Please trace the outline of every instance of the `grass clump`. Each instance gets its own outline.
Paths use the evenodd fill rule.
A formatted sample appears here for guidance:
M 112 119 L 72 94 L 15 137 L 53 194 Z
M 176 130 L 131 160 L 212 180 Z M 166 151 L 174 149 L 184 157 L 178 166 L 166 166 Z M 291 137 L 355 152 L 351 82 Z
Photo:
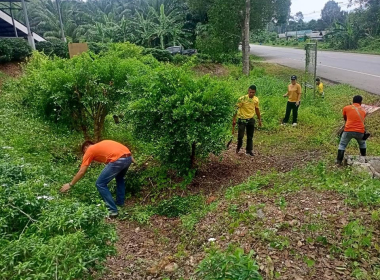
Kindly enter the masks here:
M 248 255 L 244 253 L 244 249 L 231 246 L 224 252 L 212 247 L 207 251 L 207 255 L 204 260 L 200 263 L 196 271 L 197 279 L 210 280 L 222 280 L 226 279 L 237 280 L 259 280 L 263 279 L 258 272 L 259 268 L 255 261 L 251 258 L 255 255 L 254 251 L 250 251 Z

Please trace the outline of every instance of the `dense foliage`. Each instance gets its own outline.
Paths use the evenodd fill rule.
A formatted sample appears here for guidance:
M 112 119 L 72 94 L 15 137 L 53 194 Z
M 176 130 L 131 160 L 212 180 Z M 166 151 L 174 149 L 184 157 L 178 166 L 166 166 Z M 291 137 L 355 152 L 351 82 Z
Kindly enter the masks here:
M 138 138 L 145 142 L 153 144 L 154 153 L 167 165 L 184 172 L 195 165 L 195 157 L 205 158 L 211 153 L 220 153 L 225 145 L 227 129 L 233 109 L 233 101 L 231 91 L 228 83 L 218 82 L 207 76 L 194 80 L 190 71 L 172 66 L 166 65 L 139 77 L 131 81 L 131 103 L 127 111 L 130 120 L 133 124 L 133 129 Z
M 249 85 L 256 83 L 264 125 L 255 136 L 255 148 L 267 158 L 282 159 L 288 163 L 305 151 L 315 157 L 317 152 L 326 154 L 329 162 L 334 157 L 337 143 L 332 133 L 342 120 L 340 108 L 351 102 L 353 95 L 363 94 L 367 104 L 375 104 L 379 99 L 344 85 L 327 85 L 328 93 L 323 101 L 307 93 L 303 95 L 299 127 L 279 127 L 287 101 L 281 97 L 288 82 L 288 68 L 277 78 L 270 75 L 271 67 L 265 63 L 266 70 L 256 66 L 249 77 L 243 76 L 236 66 L 216 66 L 226 74 L 221 77 L 200 77 L 192 71 L 216 65 L 193 65 L 201 59 L 207 60 L 208 56 L 192 57 L 180 67 L 158 62 L 152 55 L 142 55 L 142 48 L 129 44 L 107 45 L 111 52 L 102 52 L 98 55 L 87 53 L 70 60 L 57 58 L 51 59 L 37 53 L 33 56 L 21 82 L 7 82 L 0 96 L 0 114 L 7 117 L 0 118 L 0 279 L 89 279 L 101 268 L 106 256 L 114 252 L 115 233 L 113 227 L 104 222 L 105 210 L 95 187 L 94 183 L 103 165 L 93 165 L 84 178 L 73 187 L 68 196 L 58 194 L 59 187 L 71 179 L 80 162 L 79 147 L 84 135 L 71 129 L 73 124 L 68 111 L 58 114 L 48 106 L 58 105 L 67 110 L 65 102 L 91 107 L 91 100 L 106 104 L 110 109 L 104 121 L 104 137 L 124 143 L 132 150 L 141 166 L 132 166 L 127 175 L 128 193 L 141 186 L 147 189 L 141 200 L 120 211 L 123 218 L 146 224 L 154 214 L 180 218 L 181 222 L 171 234 L 170 243 L 178 234 L 183 243 L 178 245 L 178 252 L 169 253 L 177 260 L 185 262 L 205 245 L 205 238 L 216 237 L 223 246 L 233 239 L 222 239 L 241 225 L 258 230 L 236 240 L 251 240 L 252 236 L 275 252 L 289 245 L 279 231 L 263 238 L 266 228 L 257 222 L 256 196 L 251 195 L 261 189 L 267 201 L 269 192 L 275 192 L 282 196 L 308 186 L 313 190 L 335 190 L 345 196 L 348 204 L 369 207 L 379 205 L 379 180 L 366 179 L 349 169 L 334 169 L 324 164 L 305 164 L 307 153 L 301 154 L 301 168 L 288 173 L 259 174 L 241 185 L 227 189 L 225 197 L 243 205 L 244 212 L 228 202 L 217 207 L 219 201 L 211 202 L 202 195 L 168 197 L 176 180 L 171 172 L 160 172 L 170 167 L 183 172 L 189 168 L 192 145 L 195 141 L 196 156 L 203 157 L 222 148 L 231 116 L 231 107 L 239 97 L 245 94 Z M 322 240 L 318 248 L 328 249 L 335 258 L 345 257 L 358 263 L 363 256 L 367 262 L 376 254 L 376 232 L 364 223 L 348 220 L 342 225 L 343 237 Z M 217 279 L 223 277 L 233 279 L 235 275 L 249 279 L 261 279 L 252 254 L 246 254 L 240 249 L 231 248 L 225 251 L 218 250 L 210 251 L 198 267 L 198 279 Z M 199 222 L 211 211 L 219 212 L 225 221 L 231 216 L 231 221 L 207 233 Z M 378 137 L 378 117 L 367 119 L 372 134 L 369 153 L 376 154 L 380 152 Z M 71 87 L 76 83 L 89 95 L 81 103 L 76 100 Z M 122 96 L 110 101 L 100 98 L 104 88 L 117 91 Z M 277 202 L 281 208 L 286 207 L 286 198 L 269 199 Z M 114 112 L 125 117 L 116 125 L 112 118 Z M 179 151 L 169 149 L 178 143 L 186 148 Z M 357 152 L 356 142 L 351 144 L 348 150 Z M 76 80 L 81 77 L 91 80 L 92 84 Z M 181 245 L 187 251 L 179 258 Z M 233 171 L 241 167 L 237 162 Z M 136 265 L 136 270 L 147 271 Z M 202 231 L 205 235 L 197 234 L 196 230 Z M 156 241 L 152 246 L 164 244 Z M 186 234 L 182 234 L 181 228 L 186 229 Z M 114 191 L 114 182 L 109 185 Z M 183 187 L 189 183 L 184 180 Z
M 114 0 L 99 0 L 81 1 L 75 0 L 73 1 L 59 1 L 58 5 L 62 13 L 64 29 L 64 34 L 69 42 L 83 42 L 81 41 L 106 43 L 109 42 L 124 42 L 129 41 L 147 47 L 158 47 L 162 49 L 171 45 L 178 45 L 191 46 L 193 40 L 187 40 L 193 35 L 193 31 L 196 23 L 192 20 L 186 20 L 188 13 L 187 5 L 181 1 L 175 0 L 166 0 L 126 1 L 122 2 Z M 60 28 L 57 3 L 51 0 L 33 0 L 29 7 L 29 14 L 32 29 L 46 38 L 56 38 L 61 39 L 63 35 Z M 18 19 L 23 20 L 22 13 L 18 13 Z
M 125 110 L 126 117 L 134 135 L 142 142 L 152 146 L 152 154 L 168 166 L 183 172 L 195 166 L 196 158 L 205 158 L 211 153 L 218 154 L 223 150 L 233 108 L 233 100 L 231 88 L 228 83 L 216 81 L 210 77 L 196 78 L 189 69 L 193 62 L 186 60 L 175 58 L 176 64 L 185 64 L 182 68 L 160 63 L 150 54 L 154 54 L 164 61 L 168 58 L 166 51 L 158 51 L 145 50 L 130 43 L 121 43 L 108 45 L 109 51 L 98 54 L 86 53 L 69 60 L 58 58 L 51 59 L 36 52 L 25 69 L 26 76 L 20 80 L 19 85 L 24 98 L 24 104 L 33 107 L 36 113 L 53 122 L 69 128 L 82 131 L 86 139 L 102 140 L 106 116 L 118 110 Z M 199 61 L 194 56 L 193 61 Z
M 36 50 L 40 51 L 49 56 L 55 56 L 53 55 L 63 58 L 68 58 L 69 56 L 68 47 L 67 43 L 66 43 L 61 40 L 53 38 L 47 41 L 37 42 L 36 45 Z
M 206 14 L 208 20 L 202 25 L 198 25 L 197 30 L 197 47 L 200 51 L 211 55 L 214 60 L 220 60 L 220 56 L 233 53 L 237 51 L 240 42 L 242 42 L 242 34 L 244 27 L 244 17 L 245 1 L 240 0 L 238 1 L 214 0 L 203 1 L 199 0 L 190 0 L 189 3 L 193 10 Z M 251 0 L 250 23 L 250 30 L 254 33 L 265 27 L 267 23 L 274 21 L 281 25 L 285 20 L 290 8 L 290 1 L 286 0 L 281 0 L 263 1 Z
M 30 56 L 32 52 L 32 50 L 27 41 L 21 38 L 15 38 L 11 39 L 0 39 L 0 62 L 19 61 L 21 61 Z
M 93 42 L 100 43 L 123 42 L 131 42 L 147 48 L 153 48 L 164 49 L 170 46 L 180 45 L 186 48 L 199 48 L 201 52 L 208 54 L 216 61 L 225 61 L 222 56 L 237 53 L 239 44 L 242 40 L 243 20 L 242 11 L 245 1 L 241 0 L 233 2 L 224 0 L 209 0 L 205 1 L 193 0 L 182 1 L 178 0 L 150 0 L 121 2 L 117 0 L 65 1 L 59 1 L 58 6 L 55 0 L 32 0 L 29 9 L 32 29 L 49 39 L 56 38 L 61 39 L 64 35 L 68 42 Z M 285 22 L 290 9 L 291 0 L 275 0 L 267 1 L 251 0 L 251 32 L 256 32 L 270 23 L 277 25 Z M 63 35 L 60 26 L 57 6 L 61 9 L 63 22 Z M 23 17 L 20 12 L 18 19 L 22 21 Z M 45 49 L 52 47 L 44 45 Z M 99 52 L 94 49 L 95 54 Z
M 279 25 L 269 24 L 266 29 L 258 33 L 253 33 L 252 38 L 254 42 L 275 44 L 291 46 L 298 45 L 297 39 L 290 42 L 283 40 L 273 39 L 274 33 L 284 33 L 290 31 L 302 30 L 327 31 L 324 42 L 321 46 L 323 48 L 342 50 L 359 50 L 365 52 L 370 52 L 379 53 L 380 23 L 380 1 L 376 0 L 350 0 L 348 4 L 359 4 L 356 9 L 349 12 L 342 10 L 341 2 L 331 0 L 326 3 L 321 13 L 321 18 L 316 20 L 315 19 L 305 22 L 302 12 L 299 12 L 294 15 L 288 15 L 288 24 Z
M 331 48 L 348 50 L 359 49 L 366 51 L 379 51 L 378 39 L 380 38 L 380 1 L 374 0 L 359 2 L 362 4 L 361 8 L 356 9 L 355 11 L 334 20 L 330 26 L 329 31 L 330 31 L 327 42 Z M 356 3 L 360 1 L 352 1 Z
M 106 257 L 115 252 L 113 245 L 116 239 L 114 227 L 105 222 L 106 211 L 104 206 L 95 206 L 101 203 L 93 183 L 88 183 L 77 189 L 85 194 L 87 200 L 95 194 L 95 198 L 90 205 L 79 197 L 77 190 L 69 197 L 58 195 L 58 187 L 60 182 L 67 180 L 76 167 L 71 165 L 78 159 L 73 150 L 65 148 L 75 142 L 76 136 L 64 131 L 53 131 L 40 120 L 33 117 L 33 112 L 29 110 L 25 113 L 25 107 L 20 105 L 21 98 L 12 86 L 12 95 L 3 93 L 0 108 L 1 114 L 8 116 L 0 121 L 0 205 L 0 279 L 87 279 L 94 269 L 100 269 Z
M 42 55 L 35 54 L 25 69 L 27 74 L 21 83 L 25 90 L 25 98 L 38 112 L 52 121 L 66 124 L 83 132 L 86 139 L 100 139 L 103 131 L 105 118 L 126 93 L 124 90 L 127 77 L 133 71 L 144 71 L 144 64 L 133 58 L 139 56 L 142 49 L 133 45 L 127 44 L 111 46 L 111 50 L 107 55 L 101 56 L 89 53 L 85 53 L 68 60 L 57 58 L 50 60 Z
M 173 56 L 166 50 L 163 50 L 151 48 L 146 48 L 145 50 L 144 48 L 143 54 L 148 55 L 146 54 L 150 54 L 159 61 L 164 62 L 170 62 L 173 60 Z

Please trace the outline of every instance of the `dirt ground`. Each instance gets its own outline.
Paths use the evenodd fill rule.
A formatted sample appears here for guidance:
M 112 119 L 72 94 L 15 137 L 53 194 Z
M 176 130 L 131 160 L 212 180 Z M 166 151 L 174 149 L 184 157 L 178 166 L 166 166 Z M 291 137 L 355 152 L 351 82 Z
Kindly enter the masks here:
M 0 64 L 0 90 L 1 92 L 1 87 L 3 83 L 4 79 L 4 77 L 17 77 L 21 75 L 22 71 L 20 63 L 10 62 L 8 63 Z M 3 74 L 5 75 L 2 75 Z
M 108 266 L 109 272 L 101 279 L 183 279 L 191 279 L 196 267 L 205 256 L 204 247 L 210 245 L 209 238 L 215 238 L 215 246 L 225 250 L 229 243 L 237 244 L 244 249 L 246 253 L 253 249 L 256 254 L 256 260 L 264 279 L 285 279 L 289 280 L 316 279 L 356 279 L 351 276 L 352 270 L 347 259 L 341 257 L 330 250 L 336 245 L 342 243 L 341 237 L 343 228 L 349 220 L 358 219 L 370 223 L 371 218 L 369 214 L 361 209 L 350 209 L 344 202 L 344 198 L 334 192 L 317 192 L 305 189 L 299 192 L 286 195 L 282 198 L 287 205 L 279 205 L 278 198 L 259 195 L 245 195 L 236 201 L 236 213 L 244 213 L 251 212 L 252 216 L 249 220 L 244 221 L 241 216 L 227 215 L 230 201 L 221 200 L 217 210 L 210 213 L 198 223 L 193 233 L 185 232 L 181 227 L 181 220 L 155 216 L 151 220 L 151 225 L 145 226 L 125 221 L 115 221 L 120 240 L 117 244 L 118 254 L 108 259 Z M 363 268 L 369 268 L 371 264 L 364 262 L 359 264 Z M 374 263 L 378 262 L 378 258 L 373 258 Z M 241 221 L 236 225 L 235 220 Z
M 318 151 L 303 151 L 285 156 L 278 153 L 269 154 L 262 152 L 259 146 L 255 148 L 254 152 L 255 156 L 253 157 L 245 155 L 243 147 L 238 155 L 236 152 L 236 143 L 232 143 L 228 151 L 223 152 L 220 157 L 211 155 L 208 162 L 202 165 L 198 172 L 196 177 L 188 188 L 191 193 L 202 193 L 208 196 L 221 192 L 224 188 L 237 185 L 246 181 L 249 177 L 254 175 L 258 172 L 268 172 L 272 171 L 287 172 L 298 166 L 299 167 L 310 161 L 319 159 L 322 154 Z
M 192 69 L 200 75 L 204 75 L 208 74 L 212 76 L 220 77 L 223 76 L 227 76 L 229 73 L 228 69 L 224 66 L 220 64 L 211 63 L 207 64 L 198 65 Z
M 9 63 L 0 64 L 0 71 L 2 72 L 6 75 L 12 77 L 18 77 L 22 72 L 22 71 L 20 63 L 13 62 L 9 62 Z
M 225 201 L 222 195 L 224 189 L 244 182 L 259 171 L 265 173 L 275 170 L 285 172 L 320 157 L 319 152 L 310 151 L 288 157 L 262 155 L 258 147 L 254 157 L 234 153 L 237 146 L 233 144 L 221 157 L 212 156 L 200 169 L 194 181 L 188 188 L 188 192 L 195 194 L 202 193 L 212 201 L 220 201 L 218 209 L 209 214 L 197 224 L 193 232 L 183 231 L 180 218 L 174 219 L 157 216 L 151 217 L 151 224 L 146 226 L 128 221 L 114 220 L 119 238 L 117 245 L 117 256 L 110 257 L 107 264 L 108 272 L 101 279 L 182 279 L 190 279 L 196 267 L 205 256 L 204 247 L 210 238 L 216 238 L 216 246 L 224 249 L 230 243 L 239 244 L 247 253 L 251 250 L 256 251 L 256 259 L 261 269 L 260 273 L 268 279 L 273 279 L 274 275 L 279 279 L 350 279 L 350 272 L 344 260 L 336 259 L 330 254 L 327 246 L 322 246 L 315 240 L 319 236 L 324 236 L 329 243 L 339 242 L 335 237 L 349 219 L 350 210 L 345 206 L 343 197 L 333 192 L 317 192 L 306 190 L 284 196 L 287 205 L 281 208 L 278 204 L 278 198 L 261 195 L 245 196 L 237 199 L 237 212 L 242 213 L 254 207 L 253 219 L 246 223 L 244 222 L 234 225 L 236 217 L 225 217 L 231 201 Z M 309 230 L 308 225 L 318 224 L 318 229 Z M 256 205 L 266 205 L 260 210 L 256 209 Z M 273 249 L 269 244 L 282 247 Z M 256 215 L 258 210 L 261 215 Z

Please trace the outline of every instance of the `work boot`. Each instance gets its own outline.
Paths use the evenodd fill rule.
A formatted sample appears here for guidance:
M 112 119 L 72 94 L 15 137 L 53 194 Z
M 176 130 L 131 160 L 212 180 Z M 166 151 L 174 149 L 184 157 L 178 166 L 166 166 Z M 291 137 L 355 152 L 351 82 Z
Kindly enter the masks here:
M 364 156 L 365 158 L 366 154 L 366 148 L 362 149 L 360 149 L 361 156 Z
M 344 159 L 344 155 L 345 151 L 343 150 L 338 150 L 337 158 L 336 163 L 336 164 L 341 165 L 342 165 L 343 159 Z

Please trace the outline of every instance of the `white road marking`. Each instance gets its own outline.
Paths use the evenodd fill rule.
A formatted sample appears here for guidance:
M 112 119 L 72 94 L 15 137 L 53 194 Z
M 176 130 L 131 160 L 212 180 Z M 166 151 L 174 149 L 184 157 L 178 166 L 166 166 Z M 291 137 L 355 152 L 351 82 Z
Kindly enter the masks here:
M 351 70 L 337 67 L 330 66 L 322 64 L 319 64 L 319 66 L 327 67 L 339 70 L 346 71 L 358 74 L 365 75 L 377 78 L 380 78 L 380 76 L 367 73 Z
M 323 64 L 318 64 L 318 66 L 321 66 L 335 69 L 345 71 L 354 73 L 358 74 L 365 75 L 377 78 L 380 78 L 380 76 L 371 74 L 358 71 L 347 69 L 331 66 Z M 287 58 L 285 59 L 296 61 L 303 61 L 300 59 Z

